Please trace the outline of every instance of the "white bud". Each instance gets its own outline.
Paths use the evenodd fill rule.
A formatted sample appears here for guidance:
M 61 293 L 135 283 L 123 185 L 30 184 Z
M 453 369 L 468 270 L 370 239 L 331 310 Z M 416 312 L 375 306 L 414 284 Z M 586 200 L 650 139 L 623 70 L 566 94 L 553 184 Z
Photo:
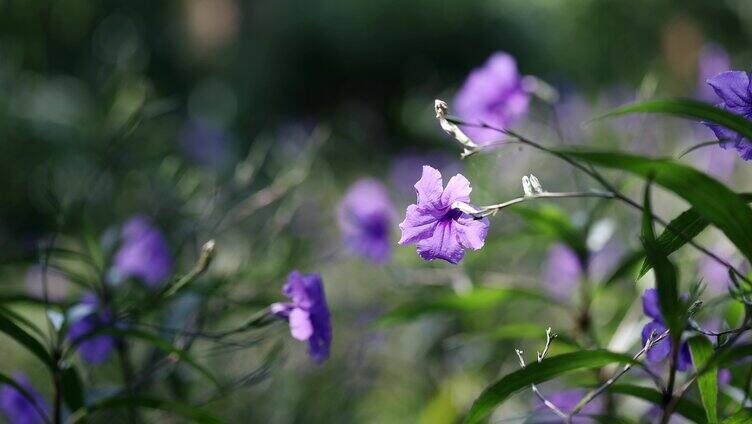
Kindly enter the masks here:
M 464 155 L 462 156 L 466 156 L 472 153 L 474 149 L 478 147 L 456 124 L 447 120 L 448 106 L 446 102 L 436 99 L 434 104 L 436 115 L 436 117 L 439 121 L 441 128 L 465 148 Z
M 464 202 L 458 201 L 456 201 L 450 206 L 454 209 L 460 210 L 464 213 L 468 214 L 473 215 L 481 214 L 483 212 L 479 210 Z
M 533 190 L 535 194 L 542 194 L 543 190 L 541 185 L 537 177 L 532 174 L 530 176 L 530 182 Z
M 50 310 L 47 313 L 48 318 L 51 323 L 55 329 L 59 331 L 62 327 L 63 322 L 64 318 L 63 314 L 57 311 Z
M 526 197 L 533 196 L 534 194 L 532 187 L 531 182 L 528 176 L 523 176 L 522 179 L 522 185 L 525 198 Z

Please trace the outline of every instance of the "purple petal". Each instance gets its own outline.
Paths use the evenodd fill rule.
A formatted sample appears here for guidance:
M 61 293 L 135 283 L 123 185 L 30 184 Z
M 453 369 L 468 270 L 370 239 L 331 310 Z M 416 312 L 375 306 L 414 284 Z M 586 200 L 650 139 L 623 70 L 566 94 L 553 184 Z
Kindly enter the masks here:
M 545 264 L 545 276 L 548 290 L 555 296 L 560 299 L 570 299 L 573 290 L 580 281 L 582 277 L 582 266 L 580 261 L 575 252 L 570 248 L 563 244 L 558 244 L 551 248 L 547 256 Z
M 686 371 L 691 368 L 692 364 L 693 364 L 691 354 L 688 344 L 689 343 L 683 342 L 680 346 L 679 356 L 678 354 L 677 369 L 679 371 Z
M 420 208 L 416 205 L 411 205 L 407 208 L 405 220 L 399 226 L 402 231 L 402 235 L 398 244 L 410 244 L 431 237 L 438 223 L 438 219 L 430 213 Z
M 647 316 L 656 320 L 661 321 L 662 319 L 659 304 L 658 294 L 656 289 L 647 289 L 643 292 L 642 299 L 643 311 Z
M 749 107 L 752 102 L 752 96 L 750 96 L 749 87 L 750 83 L 748 73 L 739 71 L 727 71 L 708 79 L 707 82 L 713 89 L 716 93 L 723 101 L 728 108 L 732 109 Z
M 171 273 L 172 261 L 167 242 L 162 234 L 146 217 L 139 215 L 124 223 L 122 231 L 122 244 L 115 256 L 115 269 L 125 277 L 137 277 L 152 287 L 163 281 Z
M 490 224 L 488 218 L 476 219 L 466 214 L 456 220 L 453 225 L 457 233 L 457 237 L 460 244 L 463 248 L 477 250 L 481 249 L 484 245 Z
M 377 263 L 381 263 L 389 259 L 391 253 L 390 230 L 393 224 L 396 214 L 384 186 L 378 181 L 371 179 L 361 179 L 351 186 L 340 205 L 337 216 L 339 225 L 343 235 L 343 241 L 349 250 L 358 255 Z
M 441 199 L 441 204 L 446 207 L 450 207 L 456 201 L 467 202 L 471 201 L 469 196 L 472 190 L 470 183 L 467 178 L 460 174 L 457 174 L 451 178 L 443 192 Z
M 297 340 L 306 341 L 313 335 L 313 325 L 311 321 L 310 314 L 305 310 L 298 308 L 294 308 L 289 315 L 289 324 L 292 336 Z
M 48 415 L 50 410 L 49 406 L 42 397 L 31 384 L 28 378 L 23 374 L 15 371 L 12 375 L 13 379 L 22 387 L 23 387 L 33 400 L 33 402 L 12 386 L 3 384 L 0 388 L 0 411 L 7 419 L 9 423 L 18 424 L 43 424 L 45 420 L 40 413 L 38 408 Z
M 418 242 L 417 247 L 417 251 L 424 260 L 442 259 L 454 264 L 460 262 L 464 256 L 464 251 L 458 240 L 457 232 L 452 221 L 441 221 L 436 227 L 433 234 L 430 238 L 424 239 Z
M 439 171 L 429 166 L 423 166 L 421 179 L 414 186 L 417 193 L 417 204 L 422 207 L 430 207 L 434 209 L 442 209 L 441 201 L 443 190 L 443 184 L 442 177 Z

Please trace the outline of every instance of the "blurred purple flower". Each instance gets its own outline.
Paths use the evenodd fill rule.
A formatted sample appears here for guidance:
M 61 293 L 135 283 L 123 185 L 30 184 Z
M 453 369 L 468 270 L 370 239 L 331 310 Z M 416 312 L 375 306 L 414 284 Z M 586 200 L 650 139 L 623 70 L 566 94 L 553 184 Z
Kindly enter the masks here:
M 355 253 L 376 263 L 382 263 L 388 260 L 391 254 L 390 232 L 393 222 L 396 218 L 396 213 L 385 188 L 381 183 L 373 179 L 361 179 L 353 184 L 348 190 L 340 205 L 338 212 L 338 222 L 343 234 L 344 244 Z
M 45 270 L 44 266 L 35 265 L 28 268 L 25 275 L 26 290 L 30 295 L 40 299 L 44 299 L 45 291 L 49 300 L 54 302 L 63 300 L 68 293 L 70 282 L 64 274 L 55 268 L 49 267 Z M 45 286 L 45 277 L 46 279 L 46 289 Z
M 98 300 L 93 293 L 85 293 L 78 304 L 71 309 L 70 316 L 72 323 L 66 336 L 72 343 L 77 344 L 78 353 L 84 361 L 93 364 L 99 364 L 105 362 L 110 356 L 115 345 L 115 338 L 107 334 L 102 334 L 90 337 L 88 335 L 100 329 L 114 327 L 114 322 L 111 312 L 101 308 Z
M 708 290 L 715 294 L 722 294 L 727 292 L 730 280 L 728 268 L 709 257 L 705 256 L 700 261 L 698 270 L 703 282 L 707 285 Z M 730 260 L 733 263 L 734 250 L 725 244 L 718 243 L 713 247 L 712 251 L 717 255 L 726 260 Z
M 170 274 L 172 266 L 172 260 L 166 240 L 158 228 L 154 226 L 148 218 L 142 215 L 137 215 L 128 220 L 122 227 L 122 243 L 115 256 L 115 268 L 121 277 L 136 277 L 142 280 L 149 286 L 153 288 Z
M 270 306 L 271 312 L 288 320 L 292 337 L 301 341 L 309 341 L 309 354 L 316 362 L 320 363 L 328 358 L 332 339 L 332 332 L 330 320 L 330 314 L 326 300 L 322 281 L 319 274 L 309 274 L 303 275 L 294 270 L 288 277 L 287 281 L 283 288 L 283 293 L 293 301 L 289 303 L 275 303 Z
M 215 166 L 220 165 L 227 159 L 229 141 L 225 132 L 218 126 L 213 124 L 209 121 L 199 119 L 188 122 L 182 129 L 179 136 L 179 143 L 181 147 L 192 160 L 199 164 Z
M 656 337 L 664 333 L 667 329 L 662 319 L 659 304 L 657 289 L 646 289 L 642 297 L 643 313 L 653 319 L 642 328 L 642 340 L 643 346 L 646 344 L 652 332 L 654 332 Z M 649 362 L 659 362 L 667 358 L 671 352 L 671 337 L 666 337 L 655 344 L 647 351 L 646 356 Z M 682 371 L 686 371 L 692 364 L 692 360 L 687 342 L 681 342 L 677 365 L 677 370 Z
M 716 98 L 715 93 L 711 87 L 705 82 L 709 79 L 731 68 L 731 62 L 728 53 L 719 45 L 711 43 L 704 46 L 700 52 L 698 62 L 698 90 L 697 97 L 702 100 L 708 101 L 712 101 Z
M 723 368 L 718 370 L 718 376 L 717 374 L 718 382 L 719 386 L 725 386 L 730 384 L 732 379 L 732 375 L 730 370 L 726 368 Z
M 550 249 L 545 262 L 545 275 L 548 291 L 555 297 L 562 300 L 570 298 L 573 290 L 581 280 L 583 273 L 581 262 L 574 251 L 564 244 L 556 244 Z
M 41 413 L 49 414 L 50 408 L 39 393 L 32 387 L 28 378 L 23 374 L 19 372 L 13 372 L 12 377 L 34 400 L 33 402 L 14 387 L 9 385 L 3 385 L 0 389 L 0 410 L 7 419 L 9 423 L 18 424 L 38 424 L 46 422 Z
M 749 76 L 746 72 L 736 71 L 727 71 L 707 80 L 708 83 L 722 101 L 718 107 L 741 116 L 752 121 L 752 89 Z M 705 122 L 704 124 L 712 130 L 720 142 L 720 146 L 725 149 L 732 145 L 744 160 L 752 160 L 752 142 L 735 132 L 717 124 Z
M 462 164 L 453 156 L 443 152 L 416 153 L 418 152 L 408 151 L 400 154 L 392 161 L 389 173 L 389 178 L 391 183 L 394 187 L 394 191 L 405 196 L 412 196 L 415 192 L 412 184 L 421 177 L 421 169 L 422 165 L 428 165 L 438 170 L 443 174 L 450 175 L 461 173 L 463 169 Z
M 444 189 L 441 173 L 430 166 L 423 166 L 422 178 L 414 185 L 417 192 L 417 204 L 408 205 L 405 220 L 399 225 L 403 233 L 399 244 L 410 244 L 417 243 L 417 251 L 424 260 L 442 259 L 454 264 L 458 263 L 464 256 L 464 249 L 478 250 L 483 247 L 490 223 L 487 218 L 477 219 L 452 207 L 453 202 L 469 202 L 471 189 L 469 181 L 460 174 L 454 175 Z
M 458 116 L 471 123 L 486 123 L 501 128 L 505 128 L 519 120 L 528 110 L 530 95 L 523 87 L 522 78 L 518 71 L 515 59 L 509 54 L 502 52 L 497 52 L 492 55 L 483 66 L 472 71 L 455 97 L 454 104 Z M 462 130 L 479 145 L 499 139 L 499 133 L 493 130 L 471 127 L 467 127 Z
M 546 396 L 547 399 L 561 410 L 565 412 L 571 411 L 586 394 L 584 390 L 563 390 L 565 391 L 556 392 Z M 602 414 L 605 412 L 603 397 L 596 397 L 583 408 L 578 414 L 574 416 L 571 422 L 574 424 L 585 424 L 595 422 L 586 416 L 594 416 Z M 539 405 L 537 409 L 538 412 L 543 412 L 543 414 L 537 415 L 538 418 L 547 419 L 549 413 L 552 420 L 556 417 L 545 405 L 538 401 Z

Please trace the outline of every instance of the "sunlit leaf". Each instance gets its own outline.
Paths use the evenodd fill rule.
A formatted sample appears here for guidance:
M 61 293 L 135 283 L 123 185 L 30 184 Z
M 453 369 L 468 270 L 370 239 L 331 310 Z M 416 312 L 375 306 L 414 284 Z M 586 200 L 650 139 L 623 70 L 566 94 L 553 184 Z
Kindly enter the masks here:
M 429 314 L 466 312 L 470 312 L 490 308 L 507 301 L 520 300 L 532 300 L 550 302 L 549 298 L 537 292 L 512 288 L 477 288 L 466 294 L 449 293 L 432 299 L 415 301 L 401 306 L 384 315 L 378 322 L 383 325 L 389 325 L 407 322 Z
M 624 153 L 567 150 L 561 152 L 569 156 L 595 165 L 628 171 L 646 178 L 652 177 L 653 181 L 683 198 L 696 210 L 699 215 L 720 229 L 747 259 L 752 259 L 752 211 L 743 198 L 715 179 L 686 165 L 667 159 L 652 159 Z
M 717 367 L 712 365 L 707 371 L 698 377 L 697 382 L 700 393 L 700 397 L 709 423 L 718 423 L 717 408 L 718 388 Z M 709 339 L 703 336 L 699 335 L 688 340 L 689 345 L 694 366 L 698 369 L 703 369 L 713 355 L 713 347 Z
M 733 415 L 725 419 L 720 423 L 724 424 L 747 424 L 752 422 L 752 409 L 746 408 L 739 411 Z
M 554 356 L 546 359 L 541 362 L 533 362 L 524 368 L 506 375 L 495 383 L 484 390 L 473 404 L 465 419 L 465 423 L 477 423 L 481 421 L 514 393 L 533 384 L 541 383 L 563 374 L 579 370 L 597 368 L 613 363 L 635 363 L 633 359 L 628 356 L 604 350 L 594 350 L 590 351 L 580 351 Z
M 52 370 L 55 370 L 54 360 L 43 345 L 38 340 L 23 329 L 10 319 L 8 317 L 4 312 L 4 310 L 0 309 L 0 332 L 4 333 L 13 339 L 42 361 L 46 366 Z
M 710 224 L 694 208 L 690 208 L 671 221 L 668 226 L 657 239 L 658 246 L 662 251 L 668 255 L 676 251 L 686 244 L 688 240 L 692 239 L 701 233 Z M 652 267 L 649 261 L 645 260 L 639 273 L 638 278 L 644 276 Z M 744 193 L 739 195 L 747 202 L 752 202 L 752 193 Z

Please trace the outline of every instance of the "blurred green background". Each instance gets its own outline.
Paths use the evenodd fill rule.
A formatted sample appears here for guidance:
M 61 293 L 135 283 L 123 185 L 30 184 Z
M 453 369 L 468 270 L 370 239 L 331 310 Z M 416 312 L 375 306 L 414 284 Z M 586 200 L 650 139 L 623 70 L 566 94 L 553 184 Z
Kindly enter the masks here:
M 552 190 L 587 185 L 562 164 L 517 147 L 459 163 L 459 151 L 439 129 L 433 115 L 433 98 L 451 99 L 467 74 L 498 50 L 515 55 L 521 72 L 549 81 L 565 98 L 581 98 L 586 112 L 563 124 L 575 128 L 598 112 L 634 99 L 643 89 L 658 96 L 693 96 L 696 90 L 698 53 L 709 42 L 723 46 L 742 69 L 752 58 L 752 7 L 746 0 L 508 0 L 504 1 L 426 0 L 403 1 L 193 0 L 174 1 L 0 0 L 0 251 L 8 263 L 0 272 L 8 292 L 22 289 L 25 266 L 17 264 L 38 238 L 60 232 L 64 242 L 75 246 L 86 234 L 100 240 L 132 214 L 145 213 L 154 218 L 169 240 L 179 270 L 188 271 L 202 242 L 216 237 L 219 254 L 207 280 L 222 282 L 206 303 L 213 326 L 242 321 L 249 311 L 281 299 L 278 291 L 289 269 L 323 272 L 332 309 L 335 341 L 331 360 L 315 368 L 280 326 L 270 338 L 282 340 L 284 354 L 257 347 L 196 356 L 226 377 L 244 377 L 272 354 L 286 358 L 229 393 L 205 402 L 204 407 L 231 422 L 286 422 L 451 423 L 458 419 L 479 390 L 502 371 L 516 368 L 512 340 L 476 340 L 478 331 L 502 323 L 519 323 L 521 315 L 542 328 L 560 322 L 555 308 L 517 304 L 479 314 L 444 317 L 386 329 L 373 326 L 374 318 L 402 303 L 471 284 L 540 286 L 542 258 L 551 238 L 520 234 L 520 218 L 505 214 L 495 221 L 486 249 L 468 256 L 462 268 L 420 263 L 412 247 L 399 247 L 389 266 L 374 266 L 344 254 L 335 220 L 336 208 L 347 186 L 359 177 L 374 177 L 387 184 L 400 215 L 412 200 L 412 188 L 394 182 L 395 160 L 407 154 L 442 154 L 454 159 L 474 183 L 474 198 L 480 205 L 517 196 L 520 175 L 533 170 Z M 615 124 L 596 124 L 572 141 L 652 153 L 675 154 L 691 143 L 684 137 L 694 124 L 654 121 L 632 139 Z M 631 307 L 616 300 L 619 295 L 637 299 L 639 291 L 629 284 L 615 285 L 598 306 L 604 337 L 620 323 L 609 313 Z M 201 381 L 176 373 L 150 389 L 192 402 L 203 399 Z M 4 367 L 26 369 L 44 395 L 51 393 L 25 354 L 10 345 L 0 347 Z M 548 125 L 550 109 L 536 106 L 522 127 L 545 142 L 559 143 Z M 639 219 L 628 211 L 611 210 L 601 214 L 617 222 L 617 238 L 626 252 L 638 241 L 625 230 Z M 86 380 L 103 390 L 117 378 L 114 365 L 88 371 Z M 668 200 L 655 207 L 667 216 L 682 211 L 683 205 Z M 512 405 L 508 416 L 522 415 L 533 405 L 527 397 Z M 749 171 L 739 170 L 731 186 L 750 190 Z M 583 205 L 561 204 L 576 223 Z

